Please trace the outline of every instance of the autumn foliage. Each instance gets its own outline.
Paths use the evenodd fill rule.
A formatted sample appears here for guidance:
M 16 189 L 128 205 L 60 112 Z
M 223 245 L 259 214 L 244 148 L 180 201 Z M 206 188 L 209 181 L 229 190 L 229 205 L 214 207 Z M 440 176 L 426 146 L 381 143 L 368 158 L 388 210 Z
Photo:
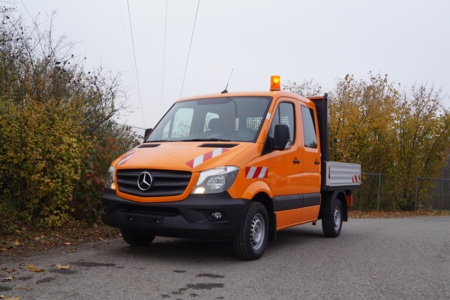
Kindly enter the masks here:
M 389 81 L 388 76 L 369 74 L 369 78 L 359 80 L 350 75 L 337 81 L 336 88 L 329 93 L 329 132 L 330 159 L 338 161 L 361 163 L 364 177 L 362 186 L 356 194 L 356 208 L 362 210 L 378 209 L 385 210 L 413 210 L 421 207 L 429 196 L 429 191 L 433 181 L 417 181 L 417 177 L 438 177 L 450 153 L 450 111 L 443 106 L 441 92 L 425 85 L 415 85 L 407 92 L 398 84 Z M 305 95 L 322 93 L 321 86 L 309 80 L 301 84 L 290 83 L 284 88 Z M 380 201 L 378 204 L 378 190 L 380 186 Z
M 59 227 L 74 219 L 92 222 L 97 221 L 100 211 L 100 197 L 108 167 L 111 161 L 121 153 L 130 148 L 136 141 L 135 136 L 128 129 L 118 125 L 112 118 L 120 110 L 123 94 L 119 91 L 118 76 L 110 76 L 101 69 L 90 72 L 83 71 L 81 60 L 71 53 L 71 48 L 62 38 L 56 41 L 52 39 L 51 29 L 42 33 L 36 24 L 32 29 L 26 28 L 19 18 L 14 18 L 14 12 L 10 9 L 2 7 L 0 14 L 0 95 L 0 232 L 10 232 L 22 225 L 32 225 L 38 227 Z

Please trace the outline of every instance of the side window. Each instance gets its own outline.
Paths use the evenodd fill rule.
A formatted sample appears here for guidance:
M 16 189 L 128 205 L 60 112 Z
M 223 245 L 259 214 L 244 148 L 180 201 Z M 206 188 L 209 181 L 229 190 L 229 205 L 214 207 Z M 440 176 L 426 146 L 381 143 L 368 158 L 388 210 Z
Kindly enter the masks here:
M 317 138 L 315 124 L 314 111 L 311 109 L 305 106 L 301 106 L 302 121 L 303 127 L 304 142 L 304 146 L 310 148 L 317 148 Z
M 283 102 L 279 104 L 279 105 L 273 117 L 271 125 L 269 131 L 269 139 L 273 139 L 274 137 L 275 125 L 282 124 L 289 126 L 290 138 L 293 143 L 295 139 L 295 118 L 294 105 L 289 102 Z

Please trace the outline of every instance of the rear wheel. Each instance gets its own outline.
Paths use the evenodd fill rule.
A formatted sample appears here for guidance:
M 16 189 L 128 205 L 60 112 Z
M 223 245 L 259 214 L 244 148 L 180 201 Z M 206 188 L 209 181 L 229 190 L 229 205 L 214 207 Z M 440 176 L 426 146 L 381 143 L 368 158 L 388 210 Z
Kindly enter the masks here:
M 121 229 L 121 233 L 123 240 L 127 243 L 132 246 L 146 246 L 150 244 L 154 239 L 155 235 L 150 234 L 146 234 L 135 232 L 125 229 Z
M 240 229 L 233 242 L 235 253 L 240 258 L 248 260 L 254 260 L 260 258 L 263 254 L 267 244 L 269 233 L 268 214 L 265 208 L 261 203 L 255 202 L 251 202 L 250 207 L 247 213 L 244 221 Z
M 333 197 L 329 202 L 325 204 L 324 210 L 324 214 L 322 218 L 322 227 L 324 235 L 328 237 L 335 237 L 339 236 L 342 228 L 343 216 L 343 209 L 341 201 Z

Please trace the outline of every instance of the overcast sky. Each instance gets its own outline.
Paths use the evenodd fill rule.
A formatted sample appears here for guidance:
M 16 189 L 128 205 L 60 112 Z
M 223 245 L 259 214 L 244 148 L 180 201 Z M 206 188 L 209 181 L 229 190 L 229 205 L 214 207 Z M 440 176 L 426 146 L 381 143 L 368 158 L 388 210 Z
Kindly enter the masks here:
M 123 112 L 120 122 L 139 127 L 152 127 L 178 97 L 220 92 L 224 89 L 233 68 L 233 73 L 228 87 L 229 91 L 265 90 L 269 88 L 270 75 L 281 75 L 282 82 L 291 81 L 301 82 L 312 79 L 327 90 L 333 90 L 337 79 L 351 73 L 358 79 L 368 79 L 368 73 L 388 74 L 390 80 L 401 84 L 406 90 L 414 84 L 427 84 L 443 91 L 446 106 L 450 108 L 450 0 L 328 0 L 182 0 L 8 0 L 14 4 L 26 22 L 37 18 L 43 27 L 54 12 L 53 29 L 57 35 L 65 35 L 70 42 L 75 43 L 75 54 L 87 57 L 85 69 L 101 66 L 122 74 L 122 87 L 128 91 L 127 105 L 132 112 Z M 197 8 L 198 10 L 184 85 L 183 81 Z M 134 60 L 135 53 L 140 90 L 140 98 Z

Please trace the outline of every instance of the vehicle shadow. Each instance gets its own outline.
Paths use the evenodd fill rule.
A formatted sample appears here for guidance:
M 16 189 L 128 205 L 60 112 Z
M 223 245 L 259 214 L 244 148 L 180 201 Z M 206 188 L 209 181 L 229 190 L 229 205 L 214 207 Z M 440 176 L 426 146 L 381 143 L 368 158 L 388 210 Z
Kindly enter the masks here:
M 154 241 L 149 246 L 141 247 L 136 247 L 130 246 L 124 242 L 121 245 L 121 247 L 115 249 L 118 255 L 131 255 L 149 259 L 156 258 L 159 260 L 168 260 L 173 261 L 174 259 L 185 260 L 195 260 L 210 261 L 225 260 L 223 261 L 237 260 L 233 252 L 232 241 L 214 240 L 184 239 L 176 238 L 156 237 Z
M 156 237 L 154 241 L 148 246 L 142 247 L 133 247 L 123 242 L 116 245 L 120 246 L 114 250 L 118 256 L 130 255 L 146 259 L 153 259 L 173 261 L 174 259 L 178 260 L 195 261 L 218 261 L 231 262 L 229 261 L 243 262 L 234 253 L 231 240 L 211 240 Z M 311 229 L 304 225 L 284 230 L 277 233 L 276 240 L 269 242 L 266 252 L 276 255 L 278 249 L 282 249 L 290 247 L 297 247 L 304 243 L 315 243 L 319 240 L 324 238 L 320 226 L 316 226 Z

